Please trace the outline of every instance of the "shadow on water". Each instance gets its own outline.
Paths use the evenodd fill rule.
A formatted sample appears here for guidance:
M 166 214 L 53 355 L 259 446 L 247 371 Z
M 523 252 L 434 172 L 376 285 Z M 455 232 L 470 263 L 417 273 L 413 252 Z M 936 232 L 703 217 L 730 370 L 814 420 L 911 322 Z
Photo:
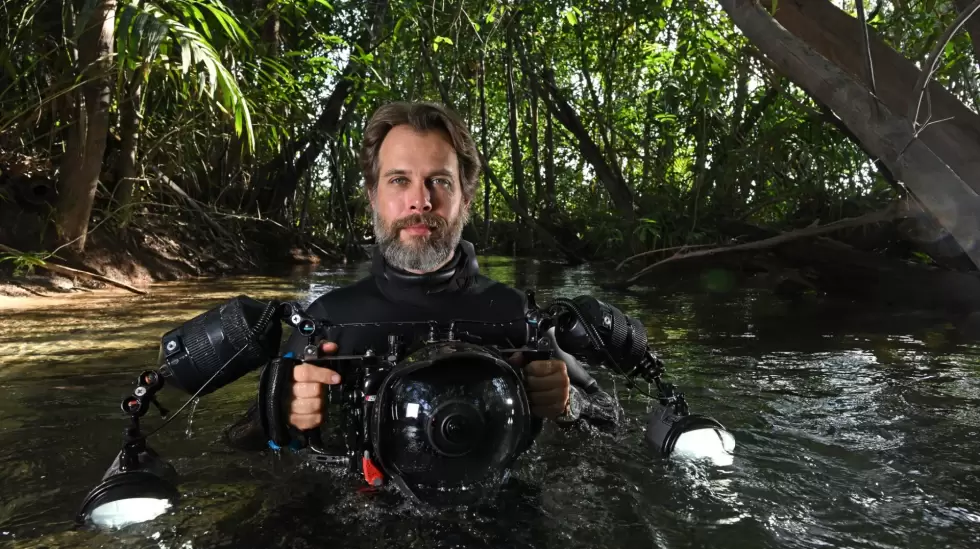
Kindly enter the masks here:
M 254 399 L 257 377 L 254 373 L 203 399 L 150 442 L 180 471 L 182 501 L 176 510 L 152 522 L 109 533 L 71 528 L 77 506 L 118 450 L 125 421 L 117 407 L 140 371 L 154 365 L 160 334 L 237 294 L 308 302 L 322 293 L 368 274 L 368 264 L 322 268 L 281 277 L 254 277 L 161 284 L 148 296 L 83 297 L 40 308 L 1 312 L 0 339 L 0 542 L 19 547 L 414 547 L 656 548 L 980 547 L 980 354 L 954 322 L 916 311 L 876 310 L 852 303 L 810 298 L 787 300 L 750 288 L 735 288 L 723 271 L 618 293 L 597 288 L 604 273 L 543 262 L 487 256 L 480 261 L 487 275 L 520 288 L 536 288 L 539 304 L 588 292 L 643 320 L 674 381 L 682 387 L 696 411 L 716 417 L 732 430 L 739 444 L 734 466 L 716 470 L 658 460 L 643 444 L 644 416 L 650 405 L 620 381 L 600 371 L 600 383 L 618 395 L 630 418 L 619 435 L 547 427 L 532 452 L 522 459 L 513 482 L 493 506 L 437 512 L 416 509 L 383 493 L 369 493 L 354 478 L 299 466 L 288 456 L 232 451 L 220 436 Z M 183 394 L 165 390 L 160 399 L 173 411 L 183 402 Z M 146 423 L 160 424 L 152 411 Z

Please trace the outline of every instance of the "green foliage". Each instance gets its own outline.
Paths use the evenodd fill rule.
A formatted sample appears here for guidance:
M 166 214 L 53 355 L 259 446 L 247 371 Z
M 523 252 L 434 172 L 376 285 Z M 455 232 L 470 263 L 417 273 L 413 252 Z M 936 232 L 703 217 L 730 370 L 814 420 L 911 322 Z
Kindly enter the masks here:
M 368 24 L 366 2 L 314 0 L 122 0 L 116 18 L 112 136 L 119 136 L 121 107 L 136 82 L 143 82 L 138 163 L 159 168 L 193 197 L 216 207 L 256 214 L 249 193 L 259 172 L 275 181 L 288 175 L 291 163 L 313 139 L 325 139 L 329 145 L 289 201 L 284 221 L 337 242 L 361 241 L 371 232 L 370 214 L 360 189 L 356 150 L 367 118 L 379 105 L 392 100 L 442 100 L 433 72 L 479 143 L 486 137 L 488 163 L 508 192 L 516 197 L 514 170 L 523 171 L 529 210 L 548 224 L 580 236 L 591 251 L 612 254 L 717 240 L 720 222 L 733 218 L 787 226 L 836 219 L 883 203 L 892 192 L 864 153 L 831 125 L 811 98 L 771 69 L 714 2 L 626 0 L 600 2 L 465 0 L 454 2 L 389 1 L 381 27 L 367 48 L 353 47 Z M 75 33 L 71 3 L 28 1 L 0 6 L 0 149 L 56 158 L 62 153 L 78 72 L 70 43 Z M 885 2 L 870 24 L 877 35 L 911 59 L 921 61 L 956 13 L 952 2 Z M 546 99 L 534 89 L 549 74 L 606 162 L 620 174 L 633 194 L 637 215 L 631 224 L 614 212 L 609 190 L 583 155 L 580 142 L 550 113 Z M 978 61 L 964 32 L 952 41 L 937 79 L 968 105 L 980 105 Z M 319 136 L 316 122 L 350 59 L 355 70 L 344 72 L 355 88 L 343 110 L 343 126 L 336 135 Z M 511 164 L 505 67 L 514 66 L 520 165 Z M 502 225 L 520 221 L 495 188 L 490 197 L 491 217 Z M 487 125 L 481 123 L 478 84 L 482 65 L 485 69 Z M 160 202 L 175 200 L 148 181 L 143 187 Z M 482 188 L 472 204 L 478 219 L 483 217 Z M 548 195 L 547 160 L 553 161 L 553 195 Z M 108 153 L 103 171 L 112 175 L 116 151 Z M 108 202 L 114 184 L 110 176 L 99 198 Z M 546 127 L 551 120 L 554 148 L 549 148 Z M 284 156 L 288 165 L 269 164 Z
M 33 274 L 35 268 L 44 266 L 46 257 L 50 255 L 44 252 L 24 252 L 22 253 L 0 253 L 0 263 L 9 262 L 14 265 L 14 276 L 20 276 Z

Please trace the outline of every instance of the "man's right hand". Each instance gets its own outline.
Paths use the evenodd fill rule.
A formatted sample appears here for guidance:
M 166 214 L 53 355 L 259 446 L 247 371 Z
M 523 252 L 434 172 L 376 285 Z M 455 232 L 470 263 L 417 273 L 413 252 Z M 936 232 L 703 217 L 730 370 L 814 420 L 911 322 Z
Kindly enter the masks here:
M 291 402 L 289 420 L 290 424 L 301 430 L 308 430 L 319 426 L 322 422 L 323 384 L 332 385 L 339 384 L 341 380 L 340 375 L 333 370 L 307 363 L 301 363 L 294 368 L 293 379 L 293 397 Z M 321 345 L 321 352 L 325 354 L 331 354 L 336 352 L 338 348 L 335 342 L 326 342 Z

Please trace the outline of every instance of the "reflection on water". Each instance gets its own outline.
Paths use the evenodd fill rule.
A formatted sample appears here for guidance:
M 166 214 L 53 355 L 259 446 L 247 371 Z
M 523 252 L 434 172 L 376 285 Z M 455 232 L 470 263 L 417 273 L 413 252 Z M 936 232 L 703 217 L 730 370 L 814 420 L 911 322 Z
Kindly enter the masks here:
M 753 290 L 734 290 L 722 272 L 668 286 L 617 293 L 600 290 L 593 270 L 498 258 L 482 259 L 486 274 L 519 287 L 536 287 L 539 303 L 590 292 L 641 319 L 695 411 L 716 417 L 732 430 L 739 444 L 733 466 L 719 470 L 659 461 L 642 444 L 647 402 L 621 382 L 601 374 L 602 385 L 615 388 L 631 419 L 620 436 L 546 428 L 533 452 L 522 460 L 516 482 L 495 506 L 436 513 L 416 509 L 385 495 L 362 492 L 356 479 L 299 466 L 288 456 L 235 452 L 223 444 L 220 434 L 255 398 L 255 373 L 197 402 L 193 416 L 184 415 L 150 441 L 180 471 L 182 500 L 177 510 L 153 522 L 110 533 L 74 530 L 70 524 L 78 505 L 118 450 L 125 421 L 117 409 L 141 370 L 153 365 L 162 333 L 236 294 L 309 302 L 323 292 L 368 274 L 366 263 L 279 278 L 258 277 L 161 284 L 148 297 L 117 294 L 43 303 L 40 309 L 0 311 L 0 542 L 18 547 L 422 547 L 657 548 L 980 547 L 980 381 L 977 349 L 943 319 L 817 300 L 783 301 Z M 183 403 L 183 395 L 165 389 L 160 398 L 172 411 Z M 152 409 L 145 422 L 159 424 Z

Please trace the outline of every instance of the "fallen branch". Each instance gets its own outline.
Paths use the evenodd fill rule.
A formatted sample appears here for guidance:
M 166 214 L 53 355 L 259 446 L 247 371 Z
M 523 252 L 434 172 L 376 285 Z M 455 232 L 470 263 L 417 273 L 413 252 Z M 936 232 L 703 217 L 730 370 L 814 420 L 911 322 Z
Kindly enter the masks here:
M 38 266 L 52 272 L 68 276 L 80 276 L 98 281 L 118 287 L 140 295 L 145 295 L 149 293 L 129 285 L 92 272 L 72 268 L 51 263 L 47 261 L 42 261 Z M 17 250 L 4 245 L 0 243 L 0 250 L 8 253 L 21 255 L 22 253 Z
M 663 248 L 653 250 L 640 253 L 622 260 L 615 268 L 615 270 L 619 270 L 627 263 L 640 258 L 659 253 L 674 251 L 681 251 L 692 249 L 706 248 L 707 247 L 714 246 L 714 244 L 704 244 L 702 245 L 686 245 Z
M 732 252 L 766 249 L 791 241 L 809 237 L 817 236 L 845 229 L 887 221 L 901 216 L 915 215 L 899 206 L 892 206 L 885 209 L 856 217 L 848 218 L 824 225 L 811 226 L 772 237 L 756 241 L 731 246 L 719 247 L 687 253 L 679 253 L 644 268 L 624 281 L 611 283 L 609 286 L 620 289 L 625 289 L 635 284 L 638 280 L 652 271 L 666 264 L 692 258 L 709 256 Z

